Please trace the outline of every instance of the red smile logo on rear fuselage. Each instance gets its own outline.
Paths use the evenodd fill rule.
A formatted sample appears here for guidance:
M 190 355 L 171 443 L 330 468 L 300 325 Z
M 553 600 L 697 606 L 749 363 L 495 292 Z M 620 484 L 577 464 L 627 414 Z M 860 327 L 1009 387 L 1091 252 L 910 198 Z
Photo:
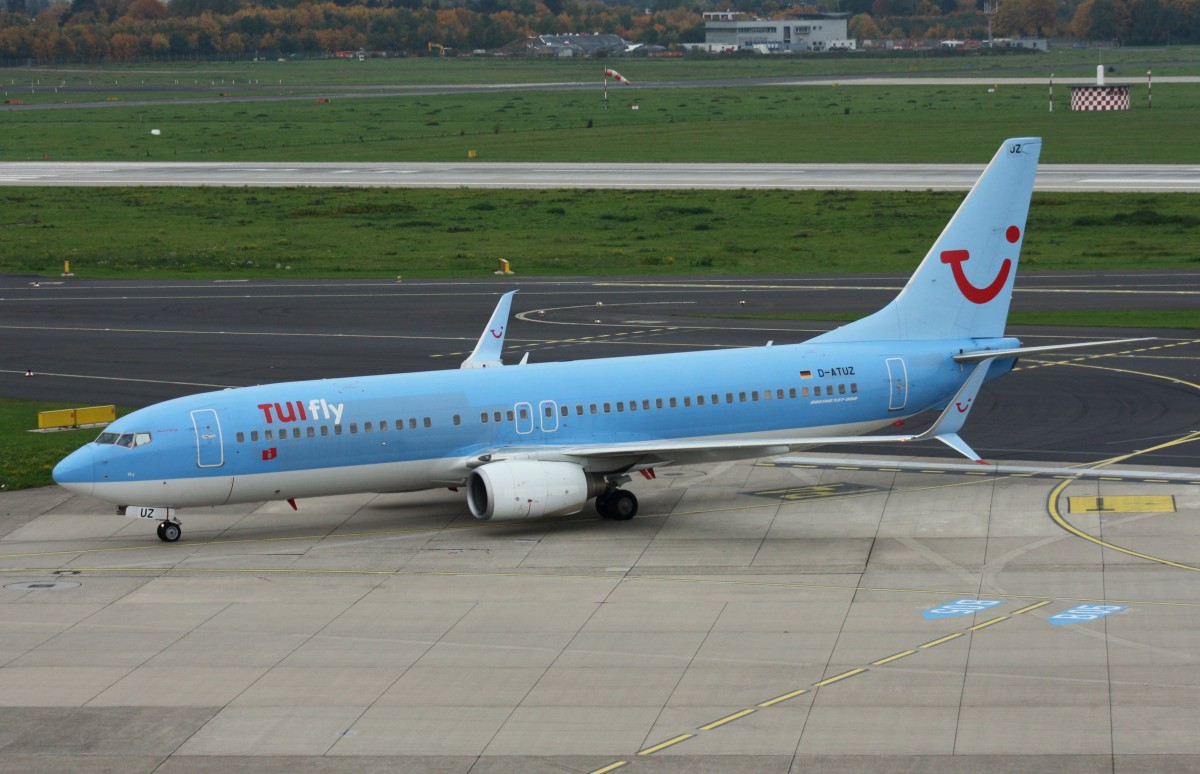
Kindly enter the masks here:
M 961 293 L 971 302 L 977 304 L 984 304 L 993 300 L 1004 286 L 1011 270 L 1012 260 L 1004 259 L 997 275 L 991 283 L 985 287 L 978 287 L 972 284 L 965 274 L 962 264 L 970 258 L 969 250 L 949 250 L 941 252 L 941 262 L 950 264 L 955 281 Z M 1020 238 L 1020 228 L 1011 225 L 1006 231 L 1005 237 L 1009 243 L 1016 243 Z

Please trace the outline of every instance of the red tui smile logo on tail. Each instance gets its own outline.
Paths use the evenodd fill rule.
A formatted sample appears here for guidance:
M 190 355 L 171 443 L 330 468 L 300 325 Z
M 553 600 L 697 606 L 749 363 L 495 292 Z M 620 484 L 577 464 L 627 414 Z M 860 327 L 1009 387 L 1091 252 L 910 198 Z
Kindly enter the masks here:
M 1012 266 L 1012 260 L 1005 258 L 995 279 L 985 287 L 978 287 L 972 284 L 965 274 L 962 264 L 970 258 L 968 250 L 948 250 L 941 253 L 941 261 L 951 266 L 955 281 L 961 293 L 971 302 L 977 304 L 986 304 L 996 297 L 1005 284 Z M 1009 243 L 1016 243 L 1020 237 L 1020 228 L 1011 225 L 1006 231 L 1005 237 Z

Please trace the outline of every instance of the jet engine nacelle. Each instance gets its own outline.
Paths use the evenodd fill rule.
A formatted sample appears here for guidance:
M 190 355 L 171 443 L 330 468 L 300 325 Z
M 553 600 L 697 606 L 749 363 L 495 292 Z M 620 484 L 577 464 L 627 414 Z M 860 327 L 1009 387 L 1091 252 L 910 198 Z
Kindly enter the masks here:
M 467 497 L 470 510 L 477 519 L 488 520 L 493 517 L 506 518 L 553 516 L 574 513 L 583 509 L 588 499 L 596 493 L 603 484 L 594 482 L 579 465 L 567 462 L 548 462 L 529 460 L 507 460 L 484 465 L 470 472 L 467 482 Z

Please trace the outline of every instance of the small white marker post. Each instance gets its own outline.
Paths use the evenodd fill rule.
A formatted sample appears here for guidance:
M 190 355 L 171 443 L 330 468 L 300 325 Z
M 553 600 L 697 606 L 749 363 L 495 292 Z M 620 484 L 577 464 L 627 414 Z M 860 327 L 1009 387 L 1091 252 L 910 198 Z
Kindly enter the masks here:
M 1053 112 L 1053 80 L 1054 74 L 1051 72 L 1049 82 L 1049 112 Z
M 1147 69 L 1147 88 L 1148 108 L 1152 108 L 1152 79 L 1151 77 L 1152 73 L 1151 69 Z

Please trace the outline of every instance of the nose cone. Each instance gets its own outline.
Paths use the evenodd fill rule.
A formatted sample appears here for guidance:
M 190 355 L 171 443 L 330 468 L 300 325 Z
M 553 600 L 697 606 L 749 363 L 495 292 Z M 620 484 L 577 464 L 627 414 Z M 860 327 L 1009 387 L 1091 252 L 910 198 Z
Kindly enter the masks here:
M 95 465 L 94 452 L 90 445 L 81 448 L 69 455 L 57 464 L 53 470 L 52 475 L 55 482 L 69 491 L 90 496 L 93 492 L 95 481 Z

